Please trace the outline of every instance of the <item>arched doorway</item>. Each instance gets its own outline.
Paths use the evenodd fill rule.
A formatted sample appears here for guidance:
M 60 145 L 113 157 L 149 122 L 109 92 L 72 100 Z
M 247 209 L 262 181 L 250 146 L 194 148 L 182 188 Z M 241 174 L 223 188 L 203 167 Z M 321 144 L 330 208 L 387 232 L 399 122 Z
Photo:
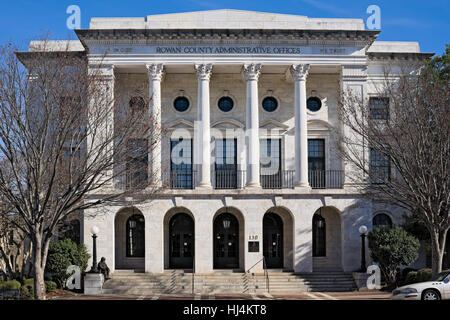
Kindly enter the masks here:
M 239 267 L 239 223 L 237 218 L 231 213 L 226 212 L 220 214 L 215 218 L 213 226 L 214 244 L 214 269 L 233 269 Z
M 174 269 L 192 269 L 193 267 L 194 252 L 195 248 L 194 241 L 194 221 L 187 213 L 177 213 L 169 220 L 169 268 Z
M 144 218 L 142 214 L 134 214 L 128 218 L 126 224 L 126 257 L 144 257 L 145 253 L 145 227 Z
M 341 223 L 341 216 L 339 211 L 333 207 L 321 207 L 314 213 L 312 221 L 312 241 L 313 271 L 342 271 L 342 236 L 341 232 L 342 228 Z
M 145 265 L 144 261 L 145 257 L 145 219 L 142 213 L 138 209 L 131 207 L 133 208 L 124 208 L 117 213 L 115 219 L 115 269 L 128 269 L 143 270 Z
M 264 215 L 263 222 L 263 254 L 265 258 L 267 268 L 283 268 L 283 239 L 284 241 L 283 232 L 283 222 L 280 216 L 274 213 L 270 212 Z

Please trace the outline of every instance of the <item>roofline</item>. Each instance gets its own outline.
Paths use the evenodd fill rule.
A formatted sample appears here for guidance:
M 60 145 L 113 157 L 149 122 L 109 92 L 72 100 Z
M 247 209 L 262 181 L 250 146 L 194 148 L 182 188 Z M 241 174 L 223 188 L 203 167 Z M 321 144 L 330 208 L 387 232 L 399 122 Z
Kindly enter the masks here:
M 26 67 L 27 65 L 27 59 L 28 59 L 37 54 L 41 54 L 46 56 L 50 58 L 56 56 L 60 54 L 68 54 L 82 58 L 86 55 L 86 51 L 16 51 L 15 54 L 20 62 Z
M 374 60 L 427 60 L 432 58 L 435 54 L 435 53 L 410 52 L 409 52 L 367 52 L 367 55 L 369 59 Z
M 132 40 L 165 39 L 171 39 L 171 37 L 176 37 L 176 39 L 195 39 L 206 36 L 217 37 L 221 39 L 230 37 L 234 40 L 236 36 L 252 39 L 256 36 L 262 36 L 277 37 L 288 36 L 288 39 L 305 39 L 329 39 L 333 38 L 340 39 L 348 38 L 357 41 L 367 41 L 369 45 L 375 41 L 381 30 L 328 30 L 306 29 L 211 29 L 183 29 L 177 28 L 175 29 L 77 29 L 75 32 L 83 46 L 88 50 L 85 40 L 90 39 L 100 40 L 129 39 L 133 36 Z

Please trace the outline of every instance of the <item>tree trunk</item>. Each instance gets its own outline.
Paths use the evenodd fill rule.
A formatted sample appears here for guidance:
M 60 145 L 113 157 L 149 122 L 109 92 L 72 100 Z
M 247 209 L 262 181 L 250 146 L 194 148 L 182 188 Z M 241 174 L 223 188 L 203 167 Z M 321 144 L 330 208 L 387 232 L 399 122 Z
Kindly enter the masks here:
M 443 258 L 444 254 L 446 240 L 447 232 L 449 230 L 441 231 L 436 230 L 432 233 L 431 237 L 432 253 L 432 271 L 433 277 L 434 277 L 442 271 Z
M 34 298 L 38 300 L 44 300 L 45 298 L 44 269 L 42 263 L 43 250 L 42 243 L 42 238 L 37 235 L 33 242 L 34 255 L 33 256 L 34 291 Z

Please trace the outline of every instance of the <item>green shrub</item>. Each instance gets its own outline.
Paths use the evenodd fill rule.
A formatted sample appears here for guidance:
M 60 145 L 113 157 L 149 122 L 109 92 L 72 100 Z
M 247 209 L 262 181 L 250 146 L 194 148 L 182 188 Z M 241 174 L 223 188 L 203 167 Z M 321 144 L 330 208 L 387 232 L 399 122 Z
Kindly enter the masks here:
M 406 275 L 405 284 L 412 284 L 417 282 L 417 271 L 411 271 Z
M 48 254 L 46 267 L 46 271 L 52 274 L 52 280 L 56 283 L 58 288 L 64 288 L 66 285 L 66 281 L 70 275 L 65 272 L 70 265 L 75 265 L 79 266 L 81 271 L 83 271 L 87 268 L 89 255 L 85 246 L 83 245 L 78 245 L 70 239 L 59 240 L 50 244 Z
M 48 281 L 50 280 L 46 281 L 45 282 L 46 293 L 49 293 L 55 291 L 57 288 L 57 284 L 53 281 Z
M 28 286 L 26 285 L 34 287 L 34 278 L 30 278 L 28 279 L 24 279 L 23 281 L 23 285 Z
M 18 281 L 14 280 L 11 280 L 7 281 L 0 283 L 0 289 L 9 290 L 17 290 L 21 288 L 21 283 Z
M 371 257 L 373 261 L 378 263 L 388 284 L 391 285 L 396 282 L 397 272 L 398 265 L 408 265 L 415 261 L 418 257 L 419 248 L 420 244 L 418 239 L 408 233 L 400 227 L 393 227 L 391 228 L 376 228 L 368 234 L 369 246 L 371 253 Z
M 432 279 L 432 270 L 429 268 L 425 268 L 418 271 L 417 270 L 416 282 L 422 282 L 431 281 Z
M 30 278 L 28 279 L 24 279 L 21 291 L 21 299 L 26 300 L 34 300 L 34 278 Z

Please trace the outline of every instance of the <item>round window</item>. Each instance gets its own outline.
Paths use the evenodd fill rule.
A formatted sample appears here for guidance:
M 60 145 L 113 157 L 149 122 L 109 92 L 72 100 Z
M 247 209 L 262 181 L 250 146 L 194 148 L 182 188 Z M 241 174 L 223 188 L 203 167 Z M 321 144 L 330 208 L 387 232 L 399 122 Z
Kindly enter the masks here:
M 233 100 L 229 97 L 223 97 L 219 99 L 218 104 L 219 109 L 224 112 L 228 112 L 232 110 L 234 105 L 234 104 Z
M 177 97 L 174 101 L 173 106 L 174 104 L 174 108 L 179 112 L 183 112 L 186 111 L 189 107 L 189 100 L 185 97 Z
M 278 108 L 278 104 L 277 100 L 273 97 L 267 97 L 263 99 L 262 104 L 263 109 L 268 112 L 272 112 L 276 110 Z
M 307 107 L 310 111 L 315 112 L 319 111 L 321 108 L 322 104 L 321 100 L 317 97 L 309 97 L 307 101 Z

